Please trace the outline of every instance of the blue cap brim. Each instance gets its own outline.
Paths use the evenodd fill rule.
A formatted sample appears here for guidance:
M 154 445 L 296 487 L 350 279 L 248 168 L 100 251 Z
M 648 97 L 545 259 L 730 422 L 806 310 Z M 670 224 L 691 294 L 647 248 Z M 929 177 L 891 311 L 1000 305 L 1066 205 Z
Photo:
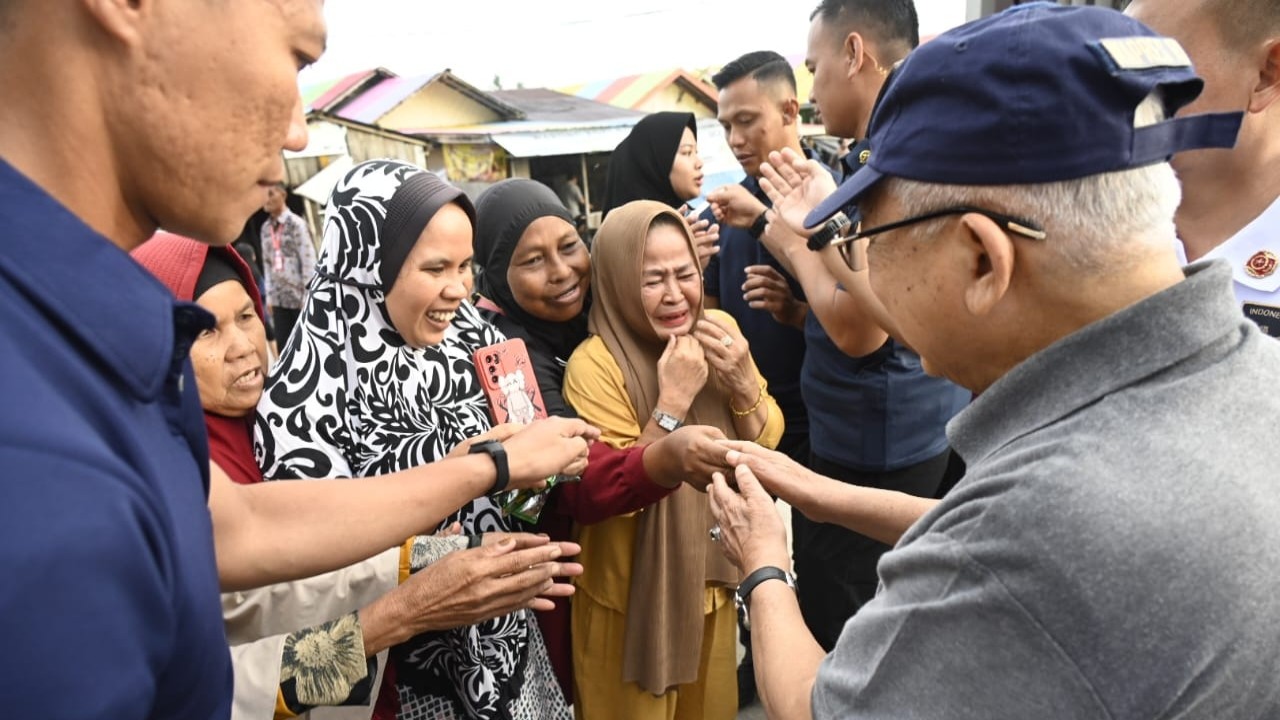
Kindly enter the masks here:
M 830 195 L 805 217 L 805 228 L 810 229 L 819 226 L 847 206 L 855 203 L 861 196 L 884 176 L 869 165 L 865 165 L 846 180 Z

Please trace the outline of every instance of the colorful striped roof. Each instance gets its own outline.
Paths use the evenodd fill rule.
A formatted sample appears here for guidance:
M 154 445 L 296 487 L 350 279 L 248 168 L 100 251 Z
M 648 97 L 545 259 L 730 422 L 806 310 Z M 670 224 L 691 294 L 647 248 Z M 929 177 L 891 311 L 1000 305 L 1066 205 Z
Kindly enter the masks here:
M 367 124 L 377 124 L 378 120 L 436 78 L 436 74 L 412 77 L 388 77 L 363 92 L 335 113 L 340 117 Z
M 636 108 L 644 104 L 650 97 L 676 82 L 683 82 L 704 96 L 712 106 L 716 100 L 715 89 L 697 76 L 682 69 L 657 71 L 608 80 L 602 80 L 560 88 L 561 92 L 619 107 Z
M 380 70 L 367 70 L 354 73 L 341 77 L 313 84 L 300 88 L 305 112 L 327 110 L 329 106 L 340 99 L 354 88 L 376 75 Z

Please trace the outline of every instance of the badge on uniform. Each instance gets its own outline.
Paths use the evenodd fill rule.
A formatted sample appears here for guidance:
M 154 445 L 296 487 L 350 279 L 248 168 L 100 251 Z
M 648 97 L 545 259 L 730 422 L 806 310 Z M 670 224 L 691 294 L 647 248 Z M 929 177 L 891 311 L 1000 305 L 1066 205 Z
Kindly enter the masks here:
M 1277 256 L 1272 252 L 1265 250 L 1260 250 L 1252 255 L 1245 264 L 1245 270 L 1252 278 L 1265 278 L 1270 276 L 1275 272 L 1277 264 Z
M 1280 339 L 1280 307 L 1254 303 L 1244 303 L 1243 309 L 1245 316 L 1257 324 L 1264 333 L 1272 337 Z

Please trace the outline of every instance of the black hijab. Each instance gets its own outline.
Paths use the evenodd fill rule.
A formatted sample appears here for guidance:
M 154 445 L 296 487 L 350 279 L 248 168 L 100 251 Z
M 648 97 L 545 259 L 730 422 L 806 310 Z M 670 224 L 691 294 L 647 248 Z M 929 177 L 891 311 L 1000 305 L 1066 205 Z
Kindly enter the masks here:
M 558 217 L 573 225 L 573 219 L 553 191 L 541 183 L 533 180 L 513 178 L 492 185 L 479 196 L 476 203 L 477 223 L 474 243 L 475 261 L 481 268 L 476 278 L 477 291 L 497 306 L 505 316 L 523 329 L 530 339 L 543 346 L 548 352 L 564 361 L 587 336 L 587 311 L 589 304 L 585 303 L 581 314 L 566 322 L 548 322 L 525 311 L 514 298 L 507 277 L 512 256 L 523 233 L 534 221 L 547 216 Z
M 679 208 L 684 202 L 671 186 L 670 175 L 684 129 L 689 128 L 697 138 L 696 118 L 692 113 L 676 112 L 658 112 L 645 117 L 638 122 L 627 137 L 615 149 L 610 160 L 606 186 L 604 212 L 605 216 L 614 209 L 634 200 L 651 200 L 661 202 L 673 208 Z

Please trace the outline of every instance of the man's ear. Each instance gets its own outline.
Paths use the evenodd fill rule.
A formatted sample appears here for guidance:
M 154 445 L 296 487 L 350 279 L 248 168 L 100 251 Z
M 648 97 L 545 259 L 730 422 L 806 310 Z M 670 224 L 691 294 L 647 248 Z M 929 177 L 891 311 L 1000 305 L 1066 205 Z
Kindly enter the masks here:
M 781 103 L 781 111 L 784 126 L 790 126 L 798 121 L 800 108 L 798 99 L 794 97 L 789 97 Z
M 851 80 L 861 69 L 865 61 L 866 54 L 865 41 L 857 31 L 847 34 L 843 42 L 842 51 L 848 68 L 847 73 Z
M 1251 93 L 1248 108 L 1248 112 L 1261 112 L 1265 110 L 1280 98 L 1280 38 L 1271 38 L 1264 44 L 1261 56 L 1261 62 L 1258 68 L 1258 81 Z
M 969 257 L 970 273 L 964 293 L 964 302 L 969 312 L 976 316 L 986 316 L 1006 297 L 1011 281 L 1015 260 L 1015 248 L 1012 238 L 992 220 L 983 215 L 972 213 L 962 216 L 961 223 L 968 235 L 964 240 Z
M 98 25 L 104 33 L 111 37 L 131 45 L 137 41 L 141 34 L 141 26 L 146 16 L 151 10 L 152 2 L 148 0 L 80 0 L 87 16 Z

